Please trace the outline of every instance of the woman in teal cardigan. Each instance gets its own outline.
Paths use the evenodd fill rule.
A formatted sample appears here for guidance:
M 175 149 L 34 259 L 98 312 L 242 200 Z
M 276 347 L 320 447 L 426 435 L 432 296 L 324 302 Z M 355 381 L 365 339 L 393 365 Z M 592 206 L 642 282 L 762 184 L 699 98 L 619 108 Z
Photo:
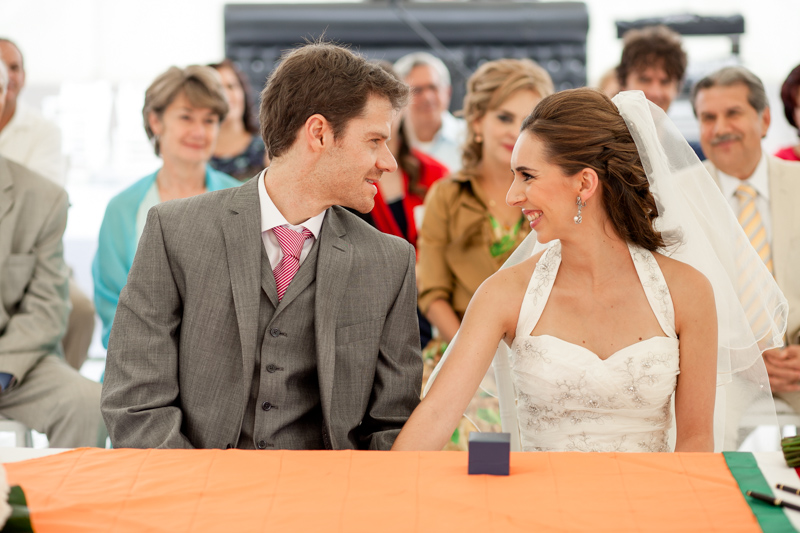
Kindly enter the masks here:
M 103 324 L 102 341 L 106 349 L 120 294 L 128 276 L 149 209 L 161 202 L 240 185 L 239 181 L 208 166 L 216 142 L 220 124 L 228 110 L 223 88 L 217 73 L 208 67 L 190 66 L 184 69 L 173 67 L 158 77 L 146 91 L 143 114 L 146 133 L 153 142 L 156 154 L 161 156 L 164 164 L 158 171 L 138 181 L 114 197 L 109 203 L 100 229 L 98 249 L 93 262 L 94 294 L 95 306 Z

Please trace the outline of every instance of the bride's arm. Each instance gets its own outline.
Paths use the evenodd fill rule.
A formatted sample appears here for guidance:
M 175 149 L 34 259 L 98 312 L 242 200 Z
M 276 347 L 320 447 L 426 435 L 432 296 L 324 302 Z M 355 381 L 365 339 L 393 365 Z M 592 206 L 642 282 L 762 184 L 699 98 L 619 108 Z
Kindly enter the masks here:
M 460 329 L 449 354 L 429 392 L 412 414 L 395 441 L 392 450 L 441 450 L 447 442 L 491 363 L 499 342 L 505 337 L 510 343 L 513 336 L 524 290 L 518 290 L 513 268 L 496 273 L 482 284 L 471 300 Z
M 693 268 L 681 263 L 676 281 L 670 289 L 675 310 L 676 331 L 680 340 L 680 369 L 675 396 L 675 406 L 677 433 L 675 452 L 699 451 L 714 452 L 713 418 L 716 388 L 717 354 L 717 317 L 713 290 L 708 280 Z

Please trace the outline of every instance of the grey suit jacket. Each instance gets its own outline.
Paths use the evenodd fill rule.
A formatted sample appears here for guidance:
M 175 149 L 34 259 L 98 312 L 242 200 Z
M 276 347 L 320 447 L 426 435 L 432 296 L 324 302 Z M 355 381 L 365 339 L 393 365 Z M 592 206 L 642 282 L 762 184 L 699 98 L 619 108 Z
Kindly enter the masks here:
M 772 222 L 772 240 L 771 244 L 774 274 L 777 283 L 788 300 L 789 308 L 787 335 L 789 342 L 793 344 L 800 344 L 800 210 L 796 204 L 800 199 L 800 163 L 785 161 L 768 155 L 768 176 L 770 192 L 770 214 Z M 704 164 L 719 187 L 718 169 L 707 159 Z
M 0 300 L 0 372 L 11 374 L 20 383 L 32 367 L 45 355 L 61 352 L 60 342 L 66 330 L 69 311 L 68 284 L 68 270 L 63 259 L 62 237 L 66 226 L 68 199 L 64 189 L 22 166 L 0 157 Z
M 115 447 L 224 448 L 237 443 L 251 385 L 257 346 L 262 250 L 257 178 L 242 186 L 158 205 L 151 209 L 126 285 L 121 294 L 110 338 L 101 409 Z M 315 308 L 306 311 L 313 314 L 317 351 L 316 355 L 326 444 L 333 449 L 388 449 L 419 400 L 422 367 L 416 314 L 415 255 L 411 244 L 379 232 L 345 210 L 335 206 L 327 211 L 318 242 Z

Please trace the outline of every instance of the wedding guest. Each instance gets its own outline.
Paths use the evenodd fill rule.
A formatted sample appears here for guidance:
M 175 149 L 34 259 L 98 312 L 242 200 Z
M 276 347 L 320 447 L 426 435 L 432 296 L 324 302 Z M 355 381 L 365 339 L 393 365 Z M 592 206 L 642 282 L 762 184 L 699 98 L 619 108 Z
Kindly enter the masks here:
M 24 58 L 16 44 L 6 38 L 0 38 L 0 60 L 6 64 L 9 76 L 5 108 L 0 118 L 0 154 L 46 177 L 60 186 L 65 186 L 65 162 L 62 154 L 61 133 L 57 125 L 46 119 L 34 108 L 19 100 L 18 96 L 25 84 Z M 70 310 L 67 330 L 61 341 L 66 361 L 75 369 L 79 369 L 87 358 L 95 325 L 95 309 L 90 298 L 85 294 L 70 274 L 69 280 Z
M 612 452 L 719 451 L 729 410 L 737 402 L 725 401 L 727 389 L 716 387 L 737 381 L 737 391 L 768 400 L 769 387 L 758 375 L 765 370 L 759 351 L 779 345 L 786 326 L 786 301 L 701 163 L 666 115 L 638 91 L 622 92 L 612 100 L 592 88 L 562 91 L 543 99 L 524 123 L 512 156 L 513 181 L 506 200 L 521 211 L 534 231 L 502 270 L 490 277 L 477 292 L 428 392 L 395 441 L 394 450 L 441 450 L 490 365 L 494 366 L 503 430 L 510 433 L 512 450 Z M 730 267 L 731 258 L 748 271 L 746 280 Z M 741 290 L 755 283 L 758 290 L 747 295 Z M 668 436 L 675 427 L 674 449 Z
M 110 200 L 100 230 L 98 246 L 92 269 L 95 288 L 95 305 L 103 324 L 102 343 L 107 347 L 120 293 L 126 282 L 149 209 L 165 201 L 192 196 L 239 185 L 241 183 L 228 175 L 213 169 L 208 163 L 212 155 L 222 121 L 228 113 L 228 104 L 218 75 L 209 67 L 193 65 L 185 68 L 172 67 L 156 78 L 146 91 L 143 116 L 145 130 L 163 164 L 157 171 L 141 179 Z
M 105 431 L 100 414 L 100 385 L 82 376 L 63 361 L 60 341 L 66 329 L 69 312 L 68 269 L 63 259 L 62 239 L 67 220 L 68 198 L 65 190 L 37 173 L 0 155 L 0 414 L 47 435 L 51 447 L 96 446 L 101 440 L 104 444 Z M 4 63 L 0 60 L 0 117 L 3 112 L 9 77 Z
M 253 109 L 253 97 L 247 78 L 229 58 L 221 62 L 209 65 L 220 74 L 230 110 L 221 124 L 216 146 L 209 164 L 218 171 L 226 173 L 242 181 L 247 181 L 269 164 L 263 141 L 260 136 L 258 122 Z
M 798 107 L 798 96 L 800 96 L 800 65 L 798 65 L 788 75 L 781 88 L 781 97 L 783 104 L 785 116 L 790 125 L 794 127 L 800 134 L 800 110 Z M 790 161 L 800 161 L 800 145 L 794 145 L 782 148 L 773 155 L 778 158 Z
M 623 37 L 623 49 L 619 65 L 616 69 L 620 90 L 642 90 L 646 98 L 668 112 L 672 102 L 678 95 L 684 79 L 688 60 L 679 34 L 664 25 L 628 30 Z
M 686 52 L 683 48 L 680 34 L 663 25 L 628 30 L 623 37 L 623 49 L 617 71 L 619 90 L 642 90 L 646 98 L 660 107 L 667 113 L 672 103 L 679 94 L 685 77 L 688 60 Z M 700 144 L 690 140 L 689 144 L 701 160 L 705 158 Z
M 503 59 L 484 63 L 468 80 L 463 110 L 467 126 L 467 140 L 464 146 L 461 171 L 432 185 L 425 202 L 425 212 L 418 242 L 419 261 L 418 270 L 419 307 L 438 331 L 444 341 L 449 342 L 457 330 L 472 296 L 482 282 L 500 267 L 530 230 L 518 209 L 505 205 L 505 195 L 512 180 L 509 168 L 512 150 L 517 139 L 522 121 L 541 98 L 553 93 L 553 84 L 546 71 L 530 60 Z
M 464 139 L 466 126 L 463 120 L 455 117 L 449 111 L 452 90 L 449 70 L 440 59 L 426 52 L 416 52 L 404 56 L 395 62 L 394 70 L 410 87 L 412 95 L 407 114 L 408 125 L 405 129 L 409 144 L 414 148 L 429 155 L 442 163 L 452 171 L 459 170 L 461 163 L 461 149 Z
M 769 102 L 761 79 L 744 67 L 725 67 L 701 79 L 692 89 L 693 108 L 700 126 L 700 138 L 704 151 L 708 156 L 706 167 L 729 204 L 764 263 L 789 301 L 788 322 L 784 346 L 764 351 L 763 356 L 772 393 L 787 402 L 795 412 L 800 413 L 800 279 L 797 268 L 797 252 L 800 241 L 800 213 L 795 204 L 800 195 L 800 164 L 769 156 L 763 151 L 761 143 L 767 133 L 771 120 Z M 732 423 L 728 441 L 734 444 L 739 438 Z M 746 406 L 746 398 L 738 399 Z
M 0 154 L 46 177 L 63 188 L 65 184 L 65 162 L 62 152 L 61 132 L 56 124 L 48 120 L 35 108 L 26 104 L 18 98 L 25 85 L 26 77 L 24 59 L 20 50 L 13 41 L 0 36 L 0 58 L 6 65 L 9 75 L 5 109 L 0 117 Z

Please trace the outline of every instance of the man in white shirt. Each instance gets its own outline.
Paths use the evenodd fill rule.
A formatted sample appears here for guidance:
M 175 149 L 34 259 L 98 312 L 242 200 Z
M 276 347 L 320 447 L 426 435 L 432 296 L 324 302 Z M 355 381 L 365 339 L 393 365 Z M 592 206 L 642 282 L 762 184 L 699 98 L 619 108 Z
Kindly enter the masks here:
M 782 348 L 767 351 L 763 354 L 773 393 L 789 403 L 795 411 L 800 412 L 800 269 L 800 211 L 795 204 L 800 195 L 800 164 L 765 155 L 760 144 L 770 124 L 770 111 L 764 87 L 760 79 L 744 67 L 725 67 L 703 78 L 693 88 L 692 101 L 700 126 L 700 141 L 707 158 L 705 164 L 730 204 L 762 258 L 770 269 L 789 303 L 786 345 Z
M 0 118 L 0 154 L 44 176 L 63 187 L 65 183 L 65 166 L 61 148 L 61 133 L 57 126 L 43 117 L 37 110 L 19 101 L 18 96 L 25 84 L 25 74 L 23 57 L 16 45 L 8 39 L 0 38 L 0 58 L 6 65 L 9 72 L 9 84 L 5 108 Z
M 406 137 L 411 146 L 435 158 L 454 172 L 461 168 L 461 149 L 466 133 L 466 125 L 464 121 L 455 117 L 448 111 L 452 91 L 449 71 L 442 61 L 429 53 L 417 52 L 402 57 L 394 64 L 394 68 L 400 78 L 410 86 L 412 96 L 407 113 Z
M 0 116 L 0 155 L 40 174 L 62 187 L 65 185 L 65 164 L 61 149 L 61 133 L 57 126 L 43 117 L 37 110 L 17 100 L 25 81 L 24 61 L 21 52 L 13 42 L 4 38 L 0 38 L 0 61 L 5 62 L 9 75 L 9 80 L 4 110 Z M 95 319 L 95 310 L 91 301 L 80 289 L 70 275 L 69 286 L 71 309 L 67 331 L 62 341 L 66 360 L 74 369 L 79 369 L 87 357 L 94 329 Z

